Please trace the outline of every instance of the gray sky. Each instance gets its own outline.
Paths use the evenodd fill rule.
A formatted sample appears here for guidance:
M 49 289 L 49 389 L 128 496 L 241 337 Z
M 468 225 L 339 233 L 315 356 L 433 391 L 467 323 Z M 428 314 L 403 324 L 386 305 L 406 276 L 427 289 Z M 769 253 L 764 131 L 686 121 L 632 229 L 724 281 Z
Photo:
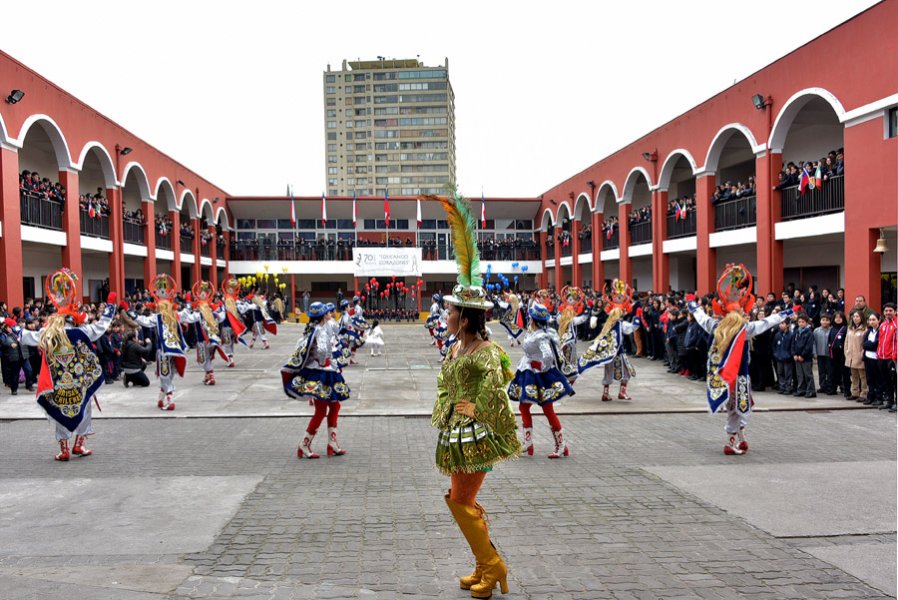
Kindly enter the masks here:
M 306 2 L 163 0 L 150 2 L 32 0 L 4 3 L 0 48 L 142 138 L 235 195 L 279 195 L 292 183 L 298 195 L 319 195 L 325 187 L 322 73 L 328 63 L 339 69 L 342 59 L 419 58 L 430 67 L 449 59 L 449 76 L 456 95 L 457 176 L 462 194 L 533 197 L 877 2 L 869 0 L 818 0 L 809 6 L 761 0 L 750 2 L 719 1 L 541 2 L 496 0 L 473 2 Z

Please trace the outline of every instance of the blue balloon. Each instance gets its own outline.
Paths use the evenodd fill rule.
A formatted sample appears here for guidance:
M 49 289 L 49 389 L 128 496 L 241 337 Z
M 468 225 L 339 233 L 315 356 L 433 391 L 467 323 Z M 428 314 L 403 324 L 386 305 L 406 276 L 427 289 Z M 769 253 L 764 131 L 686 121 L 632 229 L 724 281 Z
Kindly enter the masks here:
M 528 271 L 528 265 L 524 265 L 521 270 L 525 272 Z
M 514 281 L 517 282 L 518 280 L 518 276 L 516 276 L 518 275 L 514 276 Z
M 513 262 L 511 266 L 516 269 L 519 265 L 519 262 Z

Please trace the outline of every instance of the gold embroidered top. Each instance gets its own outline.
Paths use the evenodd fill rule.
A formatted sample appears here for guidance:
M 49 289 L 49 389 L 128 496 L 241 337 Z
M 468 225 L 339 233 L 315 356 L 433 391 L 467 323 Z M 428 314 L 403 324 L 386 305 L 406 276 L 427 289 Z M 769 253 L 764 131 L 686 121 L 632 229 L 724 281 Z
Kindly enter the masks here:
M 437 381 L 437 396 L 432 415 L 432 425 L 441 431 L 436 452 L 436 467 L 445 474 L 486 470 L 494 464 L 519 455 L 522 450 L 516 432 L 517 424 L 507 392 L 510 375 L 510 362 L 502 348 L 491 342 L 467 356 L 455 357 L 447 354 Z M 475 405 L 474 418 L 454 411 L 454 405 L 464 399 Z

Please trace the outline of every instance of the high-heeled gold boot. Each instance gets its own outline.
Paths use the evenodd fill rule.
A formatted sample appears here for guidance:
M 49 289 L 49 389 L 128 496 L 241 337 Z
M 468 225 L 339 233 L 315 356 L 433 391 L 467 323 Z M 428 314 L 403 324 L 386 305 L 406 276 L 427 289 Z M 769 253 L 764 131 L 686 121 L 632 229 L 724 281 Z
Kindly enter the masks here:
M 471 596 L 475 598 L 490 598 L 498 581 L 502 594 L 508 593 L 507 576 L 507 568 L 495 548 L 490 541 L 482 507 L 478 504 L 474 507 L 468 506 L 454 502 L 446 495 L 445 500 L 460 529 L 468 542 L 475 557 L 477 567 L 471 578 L 479 573 L 480 579 L 478 583 L 473 583 L 470 587 Z M 459 582 L 463 587 L 464 579 Z

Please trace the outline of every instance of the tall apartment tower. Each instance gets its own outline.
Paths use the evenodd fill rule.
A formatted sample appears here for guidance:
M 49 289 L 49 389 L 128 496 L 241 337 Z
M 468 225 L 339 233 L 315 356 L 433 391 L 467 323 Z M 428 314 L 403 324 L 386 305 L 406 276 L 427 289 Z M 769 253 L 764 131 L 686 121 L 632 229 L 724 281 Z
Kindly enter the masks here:
M 394 60 L 378 57 L 377 60 L 350 62 L 343 60 L 341 70 L 332 72 L 330 64 L 323 75 L 327 194 L 333 196 L 383 196 L 386 192 L 393 197 L 444 193 L 446 182 L 455 181 L 456 168 L 454 114 L 454 96 L 448 75 L 448 57 L 443 66 L 427 67 L 417 59 Z

